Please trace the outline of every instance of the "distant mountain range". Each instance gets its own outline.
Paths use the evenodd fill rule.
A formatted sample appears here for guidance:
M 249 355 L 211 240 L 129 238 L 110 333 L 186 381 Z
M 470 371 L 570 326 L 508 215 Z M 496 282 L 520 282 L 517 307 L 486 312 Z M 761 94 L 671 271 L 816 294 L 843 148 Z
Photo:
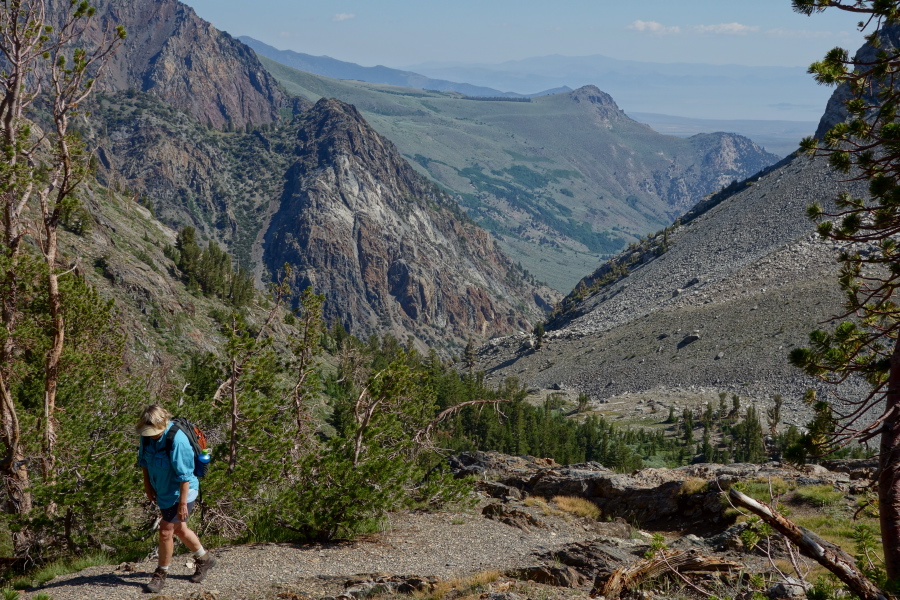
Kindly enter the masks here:
M 462 67 L 422 65 L 425 69 L 455 69 L 454 76 L 465 77 L 469 75 L 485 82 L 499 77 L 496 87 L 432 78 L 417 72 L 380 66 L 369 67 L 324 56 L 315 56 L 289 50 L 281 50 L 248 36 L 240 36 L 241 40 L 260 55 L 297 70 L 333 78 L 427 90 L 459 93 L 475 97 L 529 98 L 567 92 L 573 89 L 560 81 L 583 81 L 583 85 L 596 84 L 618 100 L 622 97 L 632 101 L 621 103 L 631 118 L 651 126 L 660 133 L 688 137 L 699 133 L 732 132 L 745 136 L 779 156 L 785 156 L 796 150 L 799 140 L 813 133 L 826 98 L 801 70 L 739 68 L 722 70 L 712 65 L 667 65 L 621 61 L 600 57 L 572 58 L 572 64 L 556 73 L 539 59 L 508 64 L 515 76 L 478 65 L 475 75 Z M 744 110 L 735 101 L 746 102 L 747 85 L 754 86 L 751 97 L 769 88 L 770 93 L 783 94 L 782 89 L 801 98 L 812 91 L 821 96 L 821 104 L 805 108 L 783 103 L 778 109 L 769 106 L 770 118 L 764 119 L 746 117 L 760 107 Z M 701 118 L 671 115 L 681 108 L 669 101 L 690 94 L 700 98 L 727 96 L 728 118 L 710 118 L 710 112 L 705 110 Z M 665 89 L 672 81 L 672 72 L 663 77 L 658 73 L 664 66 L 681 75 L 693 73 L 685 82 L 675 80 L 675 90 Z M 521 93 L 523 86 L 532 87 L 544 81 L 550 88 L 533 94 Z M 517 72 L 533 67 L 536 73 Z M 654 106 L 652 112 L 640 112 L 648 106 Z M 805 117 L 801 115 L 807 108 L 814 109 Z M 694 109 L 687 107 L 682 112 L 689 115 Z M 500 91 L 508 86 L 519 91 Z M 798 115 L 809 120 L 791 120 Z M 599 82 L 606 82 L 616 90 L 608 88 Z M 647 90 L 657 90 L 648 95 Z
M 784 157 L 796 151 L 800 140 L 815 133 L 818 124 L 817 121 L 763 120 L 739 119 L 697 119 L 656 113 L 628 112 L 631 118 L 651 126 L 656 132 L 683 137 L 689 137 L 699 133 L 730 132 L 745 136 L 774 154 Z
M 818 86 L 802 67 L 761 67 L 683 63 L 656 63 L 615 59 L 600 55 L 577 57 L 553 55 L 492 64 L 426 63 L 405 67 L 430 77 L 447 79 L 522 93 L 564 86 L 575 88 L 590 84 L 595 85 L 612 95 L 627 113 L 642 112 L 679 115 L 692 118 L 715 119 L 745 119 L 818 121 L 830 94 L 830 89 Z
M 542 96 L 572 90 L 567 86 L 561 86 L 531 94 L 523 94 L 441 79 L 434 79 L 415 72 L 395 69 L 383 66 L 365 67 L 355 63 L 343 61 L 326 56 L 316 56 L 289 50 L 281 50 L 248 36 L 239 36 L 238 39 L 261 55 L 293 68 L 303 71 L 337 79 L 354 80 L 428 90 L 458 92 L 469 96 L 482 97 L 501 97 L 518 98 Z

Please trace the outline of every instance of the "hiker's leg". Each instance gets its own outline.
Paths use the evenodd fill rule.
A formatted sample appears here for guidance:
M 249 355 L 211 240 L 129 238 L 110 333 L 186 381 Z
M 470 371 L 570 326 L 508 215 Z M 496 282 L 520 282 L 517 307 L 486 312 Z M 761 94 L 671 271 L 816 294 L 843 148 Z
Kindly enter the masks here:
M 186 523 L 178 522 L 180 523 L 173 524 L 174 528 L 174 534 L 178 536 L 178 537 L 190 551 L 195 552 L 200 549 L 202 545 L 197 535 L 188 527 Z
M 173 553 L 173 535 L 176 525 L 165 520 L 160 520 L 158 556 L 158 565 L 162 567 L 167 567 L 170 565 Z

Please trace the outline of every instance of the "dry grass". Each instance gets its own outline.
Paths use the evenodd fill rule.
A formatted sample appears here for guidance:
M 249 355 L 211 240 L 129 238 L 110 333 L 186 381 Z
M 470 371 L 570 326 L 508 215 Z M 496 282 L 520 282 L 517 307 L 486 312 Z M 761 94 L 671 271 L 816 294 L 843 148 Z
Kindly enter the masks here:
M 685 495 L 691 495 L 708 491 L 708 481 L 701 478 L 690 478 L 683 482 L 682 482 L 680 494 Z
M 534 496 L 530 496 L 524 500 L 525 506 L 538 508 L 544 516 L 549 516 L 557 513 L 559 511 L 554 511 L 544 499 Z
M 561 496 L 555 496 L 552 500 L 562 511 L 579 516 L 597 520 L 601 516 L 601 512 L 598 506 L 591 501 L 581 497 Z
M 562 517 L 568 522 L 571 518 L 571 514 L 562 510 L 558 510 L 550 506 L 550 505 L 546 500 L 539 497 L 531 496 L 524 500 L 525 506 L 538 508 L 543 516 L 558 516 Z

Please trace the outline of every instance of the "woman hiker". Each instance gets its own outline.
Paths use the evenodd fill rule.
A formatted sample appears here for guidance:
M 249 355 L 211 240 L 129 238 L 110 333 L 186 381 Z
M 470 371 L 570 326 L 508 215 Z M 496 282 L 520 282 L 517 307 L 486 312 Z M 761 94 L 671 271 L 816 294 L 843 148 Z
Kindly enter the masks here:
M 144 586 L 146 592 L 158 593 L 164 586 L 173 554 L 173 534 L 177 536 L 193 554 L 197 568 L 189 580 L 198 583 L 202 581 L 211 567 L 217 563 L 215 557 L 204 548 L 196 534 L 187 526 L 186 522 L 194 507 L 200 484 L 194 473 L 194 451 L 185 433 L 178 429 L 172 441 L 171 453 L 166 449 L 166 434 L 172 426 L 171 414 L 162 407 L 154 404 L 145 408 L 135 428 L 142 437 L 138 457 L 138 463 L 142 469 L 144 490 L 149 500 L 155 500 L 161 511 L 161 519 L 159 529 L 158 566 L 149 583 Z

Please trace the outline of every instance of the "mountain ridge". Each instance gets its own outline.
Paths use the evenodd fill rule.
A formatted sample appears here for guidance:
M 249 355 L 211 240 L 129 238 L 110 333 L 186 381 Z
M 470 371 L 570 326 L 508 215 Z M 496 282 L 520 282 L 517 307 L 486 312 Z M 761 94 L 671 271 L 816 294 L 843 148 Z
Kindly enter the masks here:
M 514 92 L 506 92 L 483 86 L 477 86 L 466 83 L 430 78 L 415 72 L 395 69 L 381 65 L 367 67 L 326 56 L 316 56 L 289 50 L 281 50 L 248 36 L 238 36 L 237 38 L 257 53 L 292 68 L 336 79 L 347 79 L 429 90 L 458 92 L 466 95 L 480 97 L 500 97 L 521 98 L 538 96 L 564 91 L 560 88 L 540 91 L 534 94 L 521 94 Z
M 332 96 L 355 105 L 378 132 L 392 140 L 417 170 L 460 199 L 461 204 L 475 221 L 490 229 L 504 249 L 528 271 L 558 290 L 567 290 L 599 263 L 601 254 L 612 254 L 629 242 L 663 226 L 704 196 L 754 173 L 777 160 L 745 138 L 726 133 L 703 134 L 687 139 L 664 136 L 629 118 L 609 95 L 593 86 L 523 101 L 480 101 L 451 94 L 331 79 L 298 71 L 261 56 L 260 60 L 287 90 L 313 101 Z
M 97 157 L 99 183 L 132 196 L 173 230 L 194 226 L 201 246 L 217 243 L 232 252 L 242 266 L 253 272 L 258 286 L 270 282 L 284 264 L 281 256 L 274 260 L 265 234 L 272 223 L 279 223 L 282 240 L 299 233 L 279 219 L 281 203 L 314 186 L 325 173 L 340 174 L 330 185 L 317 187 L 319 207 L 346 209 L 345 199 L 361 191 L 356 186 L 366 181 L 380 194 L 382 211 L 365 213 L 365 202 L 356 209 L 366 216 L 366 235 L 332 228 L 333 237 L 351 241 L 345 254 L 328 256 L 326 246 L 309 248 L 293 255 L 305 279 L 295 279 L 297 286 L 314 281 L 325 295 L 329 323 L 342 322 L 350 333 L 360 336 L 392 334 L 399 339 L 411 338 L 420 350 L 432 346 L 445 353 L 460 349 L 468 337 L 496 335 L 528 327 L 556 297 L 549 289 L 547 297 L 495 246 L 489 236 L 452 209 L 456 205 L 424 181 L 347 105 L 322 113 L 313 128 L 307 127 L 315 108 L 309 101 L 289 96 L 261 66 L 252 50 L 198 18 L 190 8 L 173 0 L 131 2 L 107 0 L 98 4 L 97 27 L 122 17 L 128 29 L 143 18 L 145 25 L 131 40 L 144 46 L 118 54 L 105 88 L 90 100 L 90 115 L 78 126 Z M 390 239 L 409 207 L 414 207 L 421 232 L 442 232 L 443 255 L 435 248 L 424 257 L 409 243 L 391 256 L 392 273 L 371 267 L 383 258 L 372 240 Z M 420 264 L 428 257 L 444 256 L 439 275 L 452 284 L 432 297 L 413 297 L 414 288 L 434 274 Z M 365 143 L 371 154 L 358 161 L 352 144 L 328 155 L 333 164 L 322 163 L 324 143 L 337 140 Z M 102 202 L 88 205 L 95 219 L 122 231 L 129 228 L 115 223 L 128 212 L 112 214 Z M 164 285 L 158 291 L 142 290 L 146 306 L 171 305 Z M 100 281 L 114 295 L 129 295 L 114 276 Z M 335 266 L 348 256 L 356 257 L 357 278 Z M 358 284 L 339 293 L 332 284 L 345 276 Z M 231 70 L 206 78 L 206 68 L 217 63 Z M 116 257 L 117 270 L 131 269 L 127 255 Z M 168 266 L 171 276 L 179 276 L 171 260 L 147 259 Z M 326 130 L 332 133 L 319 144 L 306 143 Z M 131 261 L 141 263 L 148 250 L 137 250 Z M 190 347 L 201 341 L 186 338 L 177 342 Z
M 204 124 L 223 130 L 230 122 L 232 127 L 241 128 L 271 123 L 281 118 L 280 110 L 291 112 L 301 109 L 284 91 L 260 64 L 252 51 L 226 33 L 220 31 L 199 17 L 192 8 L 177 0 L 161 0 L 151 3 L 126 0 L 99 0 L 92 3 L 98 12 L 86 33 L 86 39 L 97 42 L 106 29 L 122 25 L 128 33 L 121 49 L 111 57 L 100 82 L 100 88 L 111 91 L 132 89 L 150 93 L 186 112 Z M 48 15 L 61 15 L 69 4 L 68 0 L 48 0 Z
M 588 84 L 596 84 L 616 97 L 627 112 L 650 112 L 679 115 L 693 118 L 732 119 L 738 113 L 744 118 L 763 119 L 787 118 L 801 120 L 818 119 L 830 94 L 818 86 L 807 76 L 805 67 L 758 67 L 693 63 L 661 63 L 612 58 L 604 55 L 576 56 L 551 55 L 514 60 L 495 64 L 420 64 L 403 67 L 431 77 L 466 81 L 472 84 L 512 90 L 522 93 L 565 85 L 575 88 Z M 797 98 L 810 98 L 798 104 Z

